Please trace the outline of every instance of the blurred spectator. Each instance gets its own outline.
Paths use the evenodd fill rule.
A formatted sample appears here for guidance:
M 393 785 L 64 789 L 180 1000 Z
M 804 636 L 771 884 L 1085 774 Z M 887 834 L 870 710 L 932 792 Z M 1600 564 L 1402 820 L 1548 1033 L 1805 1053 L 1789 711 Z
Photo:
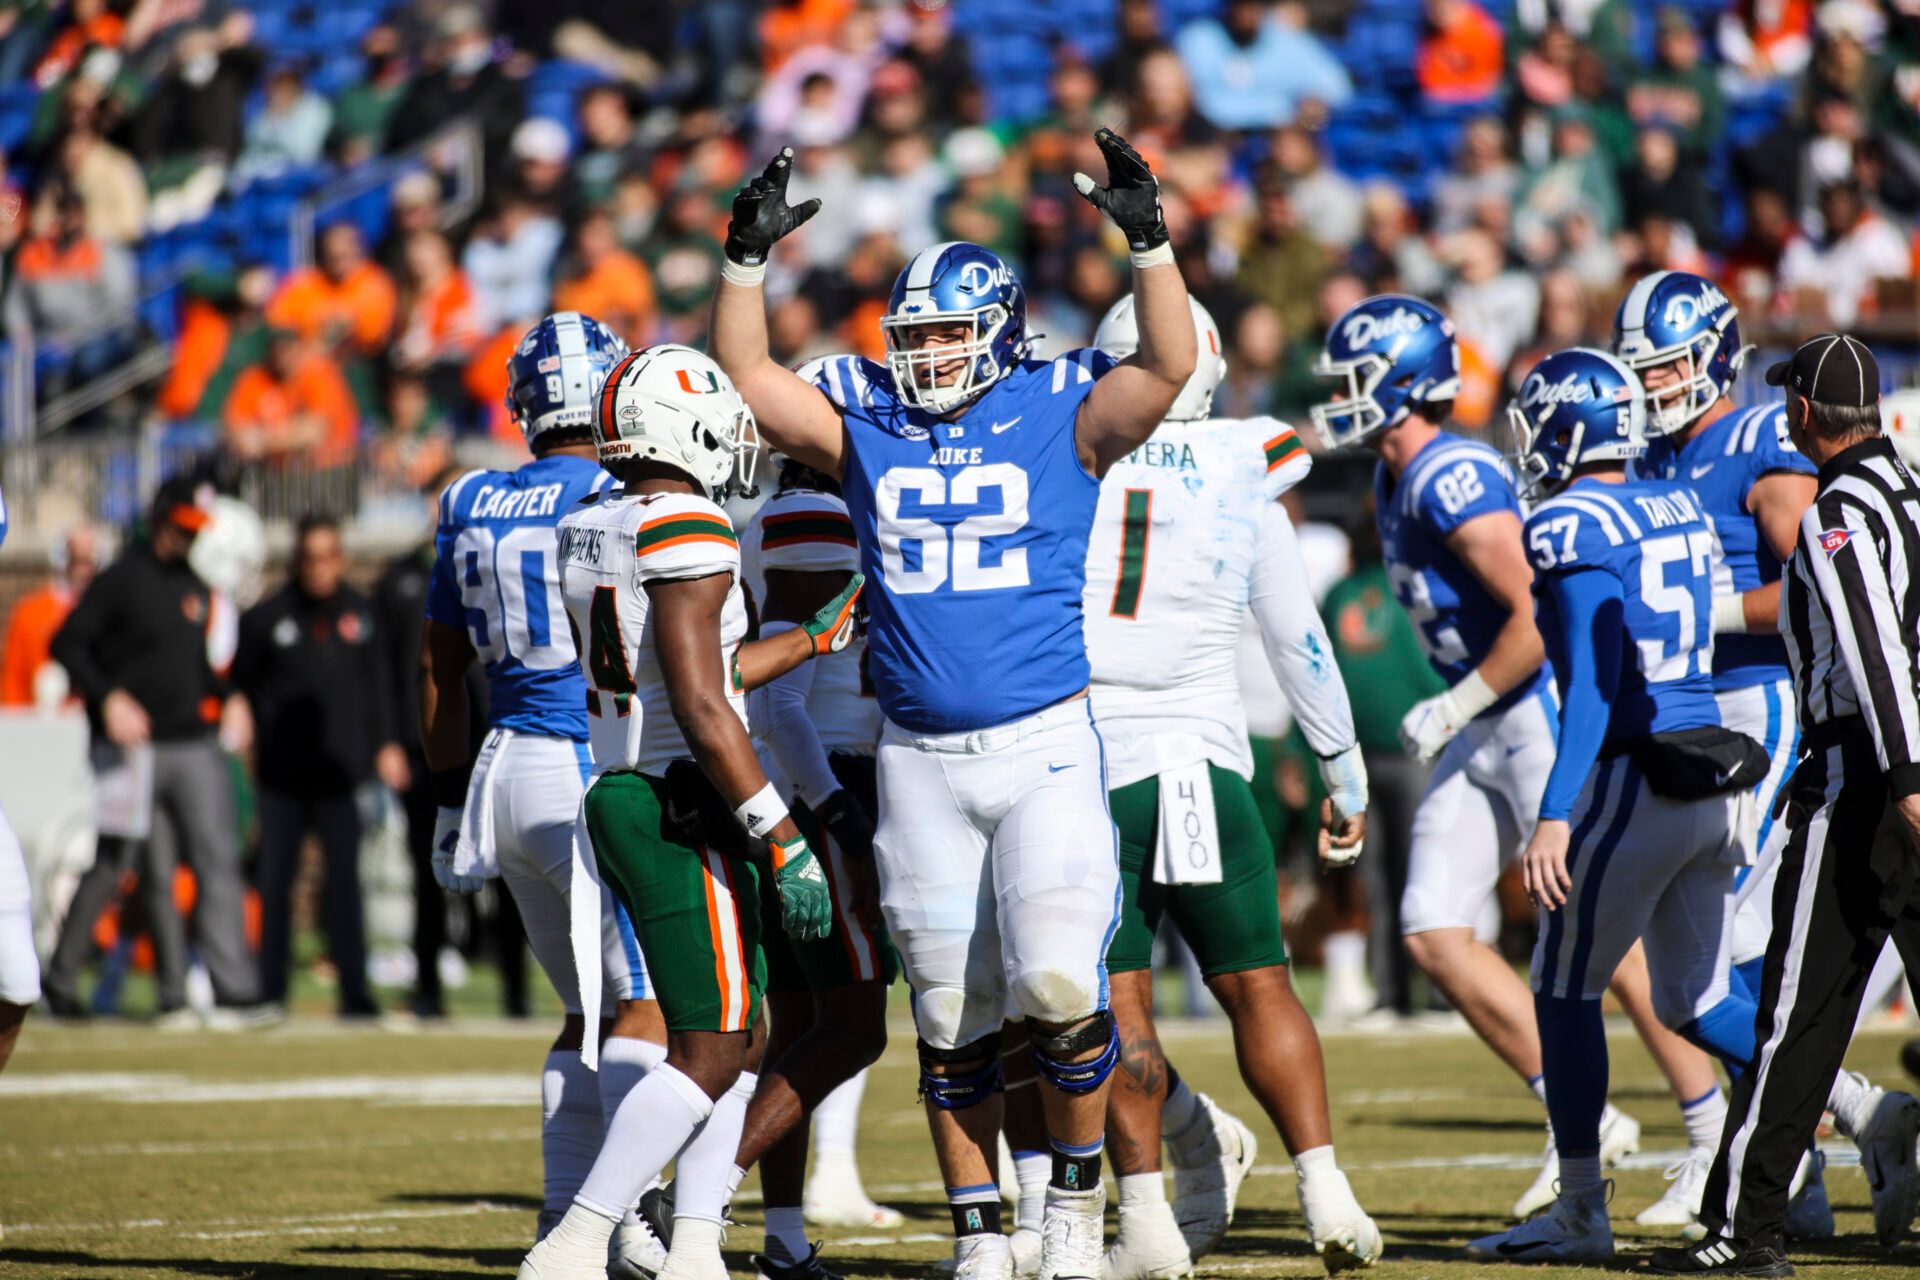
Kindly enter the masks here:
M 1811 107 L 1810 128 L 1801 148 L 1797 180 L 1803 203 L 1800 215 L 1803 221 L 1813 222 L 1818 218 L 1817 198 L 1828 186 L 1852 179 L 1855 149 L 1866 135 L 1866 119 L 1856 103 L 1839 89 L 1825 88 L 1816 95 Z
M 506 154 L 508 140 L 524 115 L 522 87 L 495 63 L 493 39 L 479 10 L 467 3 L 455 3 L 440 11 L 436 38 L 428 50 L 427 69 L 411 83 L 390 118 L 389 141 L 393 148 L 406 148 L 461 117 L 472 115 L 481 127 L 490 169 Z
M 657 227 L 640 252 L 657 287 L 660 310 L 671 320 L 688 320 L 703 323 L 720 270 L 721 255 L 713 224 L 715 212 L 708 197 L 698 191 L 683 191 L 671 195 Z
M 1551 160 L 1526 175 L 1512 213 L 1514 240 L 1531 261 L 1553 256 L 1538 247 L 1544 242 L 1551 245 L 1565 219 L 1577 210 L 1589 217 L 1602 235 L 1609 235 L 1620 225 L 1620 199 L 1611 164 L 1597 148 L 1589 116 L 1583 109 L 1572 105 L 1556 113 L 1553 126 L 1553 155 Z
M 1505 394 L 1516 396 L 1526 376 L 1538 362 L 1551 354 L 1578 345 L 1604 345 L 1595 330 L 1592 298 L 1583 282 L 1570 270 L 1558 269 L 1541 276 L 1538 324 L 1530 340 L 1508 360 L 1504 384 Z
M 57 149 L 58 181 L 45 184 L 41 204 L 50 214 L 52 198 L 63 187 L 77 193 L 85 205 L 87 232 L 95 238 L 120 244 L 134 244 L 145 234 L 148 215 L 147 181 L 133 157 L 101 136 L 93 124 L 96 113 L 88 111 L 70 117 L 68 128 Z
M 806 47 L 828 43 L 847 18 L 857 7 L 856 0 L 783 0 L 783 2 L 766 6 L 760 18 L 758 31 L 764 69 L 770 73 L 779 68 L 798 51 Z
M 438 231 L 441 227 L 444 214 L 440 178 L 431 170 L 418 170 L 408 173 L 393 183 L 389 195 L 389 219 L 376 256 L 380 267 L 396 280 L 406 269 L 406 243 L 412 235 L 421 231 Z M 512 184 L 496 184 L 503 189 Z
M 610 214 L 594 208 L 579 217 L 555 279 L 552 295 L 552 309 L 582 312 L 606 324 L 637 349 L 648 343 L 656 313 L 653 279 L 645 264 L 621 247 Z
M 1778 189 L 1756 186 L 1746 193 L 1743 235 L 1726 254 L 1724 274 L 1740 306 L 1758 312 L 1766 310 L 1775 290 L 1776 277 L 1782 257 L 1788 246 L 1799 234 L 1788 200 Z
M 1243 250 L 1235 280 L 1236 287 L 1249 298 L 1268 303 L 1280 314 L 1287 333 L 1310 331 L 1314 314 L 1314 295 L 1329 266 L 1327 253 L 1300 224 L 1282 176 L 1270 167 L 1262 172 L 1256 187 L 1256 217 L 1253 242 Z
M 1272 159 L 1285 179 L 1296 213 L 1302 224 L 1322 246 L 1337 252 L 1347 250 L 1362 235 L 1363 199 L 1356 183 L 1327 166 L 1314 135 L 1298 124 L 1277 129 L 1272 144 Z
M 891 223 L 899 240 L 909 244 L 928 244 L 936 241 L 934 203 L 952 185 L 949 173 L 935 158 L 929 138 L 923 133 L 911 132 L 888 139 L 881 147 L 877 173 L 862 182 L 855 195 L 862 208 L 881 205 L 891 210 Z
M 473 290 L 456 262 L 446 237 L 434 229 L 413 232 L 405 243 L 405 270 L 400 282 L 398 320 L 389 359 L 395 367 L 419 369 L 438 364 L 458 363 L 477 343 L 480 335 Z
M 1722 137 L 1726 110 L 1714 69 L 1703 62 L 1701 37 L 1687 11 L 1667 6 L 1657 16 L 1656 60 L 1628 85 L 1625 97 L 1628 115 L 1636 126 L 1664 125 L 1673 131 L 1682 149 L 1692 158 L 1703 157 Z
M 1215 394 L 1214 413 L 1223 418 L 1242 419 L 1273 412 L 1274 384 L 1288 349 L 1286 330 L 1278 312 L 1268 304 L 1257 302 L 1244 307 L 1232 324 L 1226 375 Z
M 278 464 L 304 460 L 321 469 L 350 462 L 355 449 L 356 417 L 352 393 L 338 365 L 329 356 L 285 330 L 270 333 L 265 360 L 240 372 L 225 403 L 221 445 L 230 456 L 242 461 Z
M 769 349 L 774 359 L 787 367 L 793 367 L 815 357 L 837 353 L 837 347 L 822 328 L 819 311 L 813 299 L 804 293 L 796 292 L 770 305 L 768 315 L 768 333 Z
M 1550 109 L 1563 105 L 1573 97 L 1575 90 L 1575 71 L 1579 46 L 1574 36 L 1556 16 L 1539 32 L 1537 40 L 1516 60 L 1514 71 L 1515 85 L 1525 103 L 1535 107 Z
M 916 72 L 925 92 L 931 116 L 940 126 L 951 127 L 959 121 L 956 111 L 964 88 L 973 81 L 973 71 L 965 43 L 954 36 L 954 9 L 950 6 L 928 6 L 908 5 L 905 10 L 910 20 L 905 43 L 899 54 Z
M 562 213 L 567 198 L 568 164 L 571 154 L 572 140 L 563 124 L 541 116 L 524 120 L 512 133 L 511 152 L 514 164 L 512 180 L 528 198 L 553 213 Z
M 451 464 L 451 433 L 426 378 L 417 373 L 402 369 L 388 375 L 384 407 L 370 451 L 376 472 L 388 489 L 418 491 Z
M 1141 139 L 1142 144 L 1163 153 L 1187 143 L 1209 141 L 1218 133 L 1205 117 L 1196 114 L 1190 75 L 1178 55 L 1170 49 L 1164 48 L 1147 53 L 1139 62 L 1127 105 L 1129 135 Z M 1077 130 L 1070 139 L 1075 147 L 1083 143 L 1083 135 Z
M 1198 18 L 1179 31 L 1176 46 L 1192 81 L 1199 110 L 1212 124 L 1225 129 L 1256 129 L 1293 121 L 1304 101 L 1312 100 L 1330 108 L 1346 104 L 1353 92 L 1346 69 L 1308 28 L 1305 6 L 1296 0 L 1228 0 L 1222 18 Z
M 83 522 L 70 527 L 50 550 L 52 574 L 42 586 L 19 597 L 8 615 L 0 659 L 0 706 L 12 708 L 51 707 L 67 695 L 67 676 L 51 658 L 52 640 L 98 570 L 99 539 L 93 525 Z
M 588 204 L 601 204 L 611 197 L 617 182 L 625 173 L 642 168 L 647 160 L 647 152 L 641 141 L 633 109 L 626 91 L 618 85 L 602 84 L 583 91 L 577 106 L 582 137 L 582 150 L 571 169 L 575 200 Z
M 70 345 L 70 360 L 53 380 L 63 386 L 83 382 L 107 370 L 131 353 L 135 318 L 131 311 L 138 294 L 133 256 L 122 245 L 88 235 L 85 203 L 77 193 L 65 188 L 55 198 L 52 215 L 19 247 L 7 309 L 9 330 L 40 342 Z
M 245 102 L 264 58 L 251 44 L 252 18 L 242 10 L 228 16 L 217 28 L 193 28 L 183 34 L 174 48 L 172 64 L 134 118 L 135 147 L 142 159 L 154 199 L 151 217 L 157 230 L 202 218 L 219 194 L 242 143 L 242 125 Z
M 1472 224 L 1483 204 L 1508 204 L 1520 185 L 1521 173 L 1509 156 L 1506 130 L 1496 115 L 1482 115 L 1467 123 L 1453 168 L 1438 179 L 1433 193 L 1434 229 L 1443 234 Z
M 333 109 L 328 100 L 308 89 L 297 66 L 283 65 L 274 69 L 267 78 L 264 106 L 246 127 L 244 144 L 235 167 L 234 183 L 241 184 L 286 171 L 315 164 L 321 157 L 332 124 Z
M 55 21 L 57 26 L 34 71 L 33 79 L 40 88 L 49 87 L 70 74 L 89 50 L 95 48 L 116 49 L 123 43 L 126 30 L 126 20 L 105 0 L 71 0 L 64 15 Z M 33 6 L 21 5 L 20 10 L 30 14 Z
M 486 334 L 510 325 L 522 330 L 544 313 L 550 290 L 551 272 L 565 233 L 558 219 L 540 211 L 513 187 L 507 186 L 495 192 L 492 207 L 476 226 L 462 257 L 462 265 L 474 292 L 477 328 Z
M 1123 93 L 1133 83 L 1138 65 L 1148 53 L 1166 46 L 1167 38 L 1157 0 L 1119 0 L 1117 23 L 1117 38 L 1112 49 L 1098 69 L 1100 86 L 1112 93 Z
M 383 352 L 394 326 L 395 286 L 385 270 L 368 259 L 361 233 L 354 223 L 342 221 L 323 229 L 318 240 L 318 265 L 294 271 L 281 286 L 266 312 L 269 320 L 303 338 L 373 357 Z
M 346 559 L 338 526 L 328 518 L 308 518 L 296 532 L 292 581 L 243 615 L 232 673 L 233 686 L 249 703 L 257 729 L 261 995 L 270 1004 L 285 1005 L 291 956 L 292 892 L 305 839 L 317 835 L 324 861 L 321 915 L 339 985 L 339 1011 L 342 1017 L 370 1017 L 378 1013 L 367 980 L 363 904 L 358 871 L 361 821 L 354 789 L 374 775 L 396 792 L 405 792 L 410 780 L 404 750 L 399 744 L 372 602 L 344 582 Z
M 854 8 L 834 27 L 830 40 L 811 43 L 797 49 L 769 74 L 758 97 L 756 120 L 764 140 L 762 149 L 783 145 L 804 122 L 821 130 L 820 136 L 837 140 L 846 138 L 857 124 L 873 72 L 886 55 L 880 39 L 878 14 L 863 8 Z
M 372 27 L 361 37 L 360 50 L 365 67 L 362 77 L 342 90 L 334 101 L 332 144 L 342 165 L 354 165 L 386 149 L 393 118 L 410 85 L 410 71 L 399 31 L 387 22 Z
M 1907 237 L 1863 203 L 1858 188 L 1850 182 L 1839 182 L 1826 187 L 1819 195 L 1820 229 L 1808 228 L 1806 235 L 1791 242 L 1780 257 L 1779 286 L 1789 293 L 1797 309 L 1812 317 L 1823 311 L 1836 327 L 1850 327 L 1865 308 L 1872 309 L 1877 281 L 1909 277 L 1912 267 Z
M 1386 181 L 1375 181 L 1367 185 L 1363 199 L 1363 235 L 1348 257 L 1348 266 L 1367 280 L 1374 292 L 1399 291 L 1422 297 L 1436 295 L 1443 283 L 1445 274 L 1424 238 L 1420 235 L 1413 210 L 1399 188 Z
M 1730 92 L 1743 96 L 1761 92 L 1773 84 L 1799 75 L 1811 60 L 1813 0 L 1737 0 L 1719 15 L 1716 38 Z
M 948 136 L 944 160 L 955 179 L 940 214 L 939 238 L 965 240 L 981 244 L 1004 257 L 1017 258 L 1019 246 L 1020 208 L 1003 177 L 1004 155 L 999 141 L 987 129 L 965 129 Z
M 1710 246 L 1718 242 L 1717 215 L 1707 196 L 1704 178 L 1697 163 L 1684 162 L 1674 134 L 1664 126 L 1654 125 L 1642 130 L 1639 141 L 1637 163 L 1621 176 L 1620 191 L 1625 220 L 1636 225 L 1649 216 L 1661 216 L 1688 226 L 1699 244 Z
M 174 419 L 219 420 L 234 381 L 243 369 L 264 359 L 269 338 L 265 312 L 275 284 L 271 270 L 256 264 L 243 268 L 233 276 L 204 275 L 189 279 L 171 367 L 155 400 L 161 414 Z
M 1416 69 L 1421 95 L 1430 102 L 1442 104 L 1480 103 L 1492 98 L 1499 88 L 1503 67 L 1503 35 L 1498 23 L 1470 0 L 1425 0 L 1426 29 L 1417 54 Z
M 1465 343 L 1471 344 L 1488 367 L 1496 372 L 1504 368 L 1520 345 L 1534 332 L 1540 301 L 1538 281 L 1527 272 L 1509 267 L 1504 249 L 1489 233 L 1471 228 L 1450 238 L 1444 255 L 1455 270 L 1455 282 L 1447 289 L 1445 309 Z

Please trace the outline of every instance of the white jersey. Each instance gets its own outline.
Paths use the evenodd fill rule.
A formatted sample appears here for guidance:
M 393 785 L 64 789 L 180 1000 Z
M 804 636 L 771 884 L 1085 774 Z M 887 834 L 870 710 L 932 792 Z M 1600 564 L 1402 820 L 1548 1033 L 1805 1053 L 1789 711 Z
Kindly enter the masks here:
M 760 508 L 741 536 L 741 557 L 745 581 L 757 609 L 764 613 L 768 570 L 857 573 L 859 564 L 853 525 L 844 501 L 834 494 L 796 488 L 775 495 Z M 825 750 L 873 756 L 879 736 L 882 713 L 864 677 L 866 642 L 862 633 L 840 652 L 822 655 L 799 669 L 810 683 L 804 707 Z M 754 731 L 762 730 L 756 709 Z
M 1251 778 L 1253 766 L 1236 669 L 1236 648 L 1243 617 L 1253 609 L 1269 655 L 1316 751 L 1329 756 L 1353 745 L 1351 713 L 1288 521 L 1274 499 L 1307 475 L 1311 460 L 1292 429 L 1270 418 L 1165 423 L 1152 439 L 1115 465 L 1105 478 L 1090 544 L 1084 601 L 1095 717 L 1107 746 L 1109 786 L 1118 787 L 1203 759 Z M 1261 588 L 1268 571 L 1287 575 L 1284 591 Z
M 690 759 L 690 752 L 670 710 L 665 679 L 647 628 L 651 602 L 644 586 L 649 581 L 694 578 L 724 572 L 733 578 L 721 617 L 720 644 L 728 658 L 748 632 L 748 615 L 740 581 L 740 556 L 736 536 L 722 509 L 706 499 L 687 494 L 630 495 L 609 491 L 591 496 L 558 524 L 562 589 L 569 618 L 580 643 L 585 677 L 593 775 L 621 769 L 657 774 L 675 759 Z M 729 702 L 745 724 L 744 696 L 729 691 Z

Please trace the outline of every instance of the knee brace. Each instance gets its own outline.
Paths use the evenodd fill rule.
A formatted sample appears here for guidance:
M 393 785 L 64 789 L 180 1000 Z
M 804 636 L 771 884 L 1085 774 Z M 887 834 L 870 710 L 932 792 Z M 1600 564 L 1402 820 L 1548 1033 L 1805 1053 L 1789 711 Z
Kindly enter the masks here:
M 930 1045 L 923 1039 L 918 1041 L 920 1069 L 920 1099 L 948 1111 L 971 1109 L 1001 1090 L 1002 1085 L 998 1035 L 991 1035 L 953 1049 L 943 1049 Z M 935 1067 L 947 1067 L 946 1074 L 936 1074 Z
M 1110 1011 L 1100 1010 L 1074 1027 L 1061 1032 L 1048 1032 L 1030 1021 L 1028 1028 L 1033 1060 L 1040 1075 L 1063 1092 L 1076 1095 L 1091 1092 L 1105 1082 L 1117 1062 L 1118 1046 L 1114 1020 Z M 1072 1060 L 1079 1055 L 1096 1048 L 1100 1051 L 1093 1058 L 1083 1061 Z

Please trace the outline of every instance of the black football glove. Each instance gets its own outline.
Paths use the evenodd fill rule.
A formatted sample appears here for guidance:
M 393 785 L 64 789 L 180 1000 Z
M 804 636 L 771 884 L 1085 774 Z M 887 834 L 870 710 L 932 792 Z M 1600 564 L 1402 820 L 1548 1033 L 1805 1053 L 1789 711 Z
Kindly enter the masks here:
M 1133 253 L 1146 252 L 1168 243 L 1169 235 L 1158 196 L 1158 183 L 1146 162 L 1125 140 L 1108 128 L 1097 129 L 1095 138 L 1108 168 L 1108 186 L 1100 187 L 1085 173 L 1076 172 L 1072 181 L 1079 193 L 1104 214 L 1123 232 Z
M 833 792 L 818 808 L 817 815 L 842 851 L 864 860 L 873 857 L 874 828 L 871 821 L 858 802 L 846 788 Z
M 792 171 L 793 153 L 791 148 L 783 148 L 760 175 L 749 182 L 735 195 L 724 251 L 727 259 L 744 266 L 764 265 L 772 245 L 809 220 L 822 207 L 819 199 L 811 199 L 796 207 L 789 207 L 786 200 L 787 187 Z

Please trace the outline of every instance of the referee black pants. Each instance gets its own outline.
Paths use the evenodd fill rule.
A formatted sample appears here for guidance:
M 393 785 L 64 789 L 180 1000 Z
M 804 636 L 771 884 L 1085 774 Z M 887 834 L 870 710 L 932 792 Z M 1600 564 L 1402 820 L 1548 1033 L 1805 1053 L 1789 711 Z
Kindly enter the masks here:
M 1705 1189 L 1700 1220 L 1706 1230 L 1739 1240 L 1782 1246 L 1790 1180 L 1812 1138 L 1853 1033 L 1866 982 L 1894 924 L 1908 910 L 1916 881 L 1916 858 L 1863 727 L 1822 743 L 1809 734 L 1810 754 L 1789 780 L 1789 833 L 1772 902 L 1772 924 L 1755 1021 L 1757 1055 L 1734 1089 L 1720 1147 Z

